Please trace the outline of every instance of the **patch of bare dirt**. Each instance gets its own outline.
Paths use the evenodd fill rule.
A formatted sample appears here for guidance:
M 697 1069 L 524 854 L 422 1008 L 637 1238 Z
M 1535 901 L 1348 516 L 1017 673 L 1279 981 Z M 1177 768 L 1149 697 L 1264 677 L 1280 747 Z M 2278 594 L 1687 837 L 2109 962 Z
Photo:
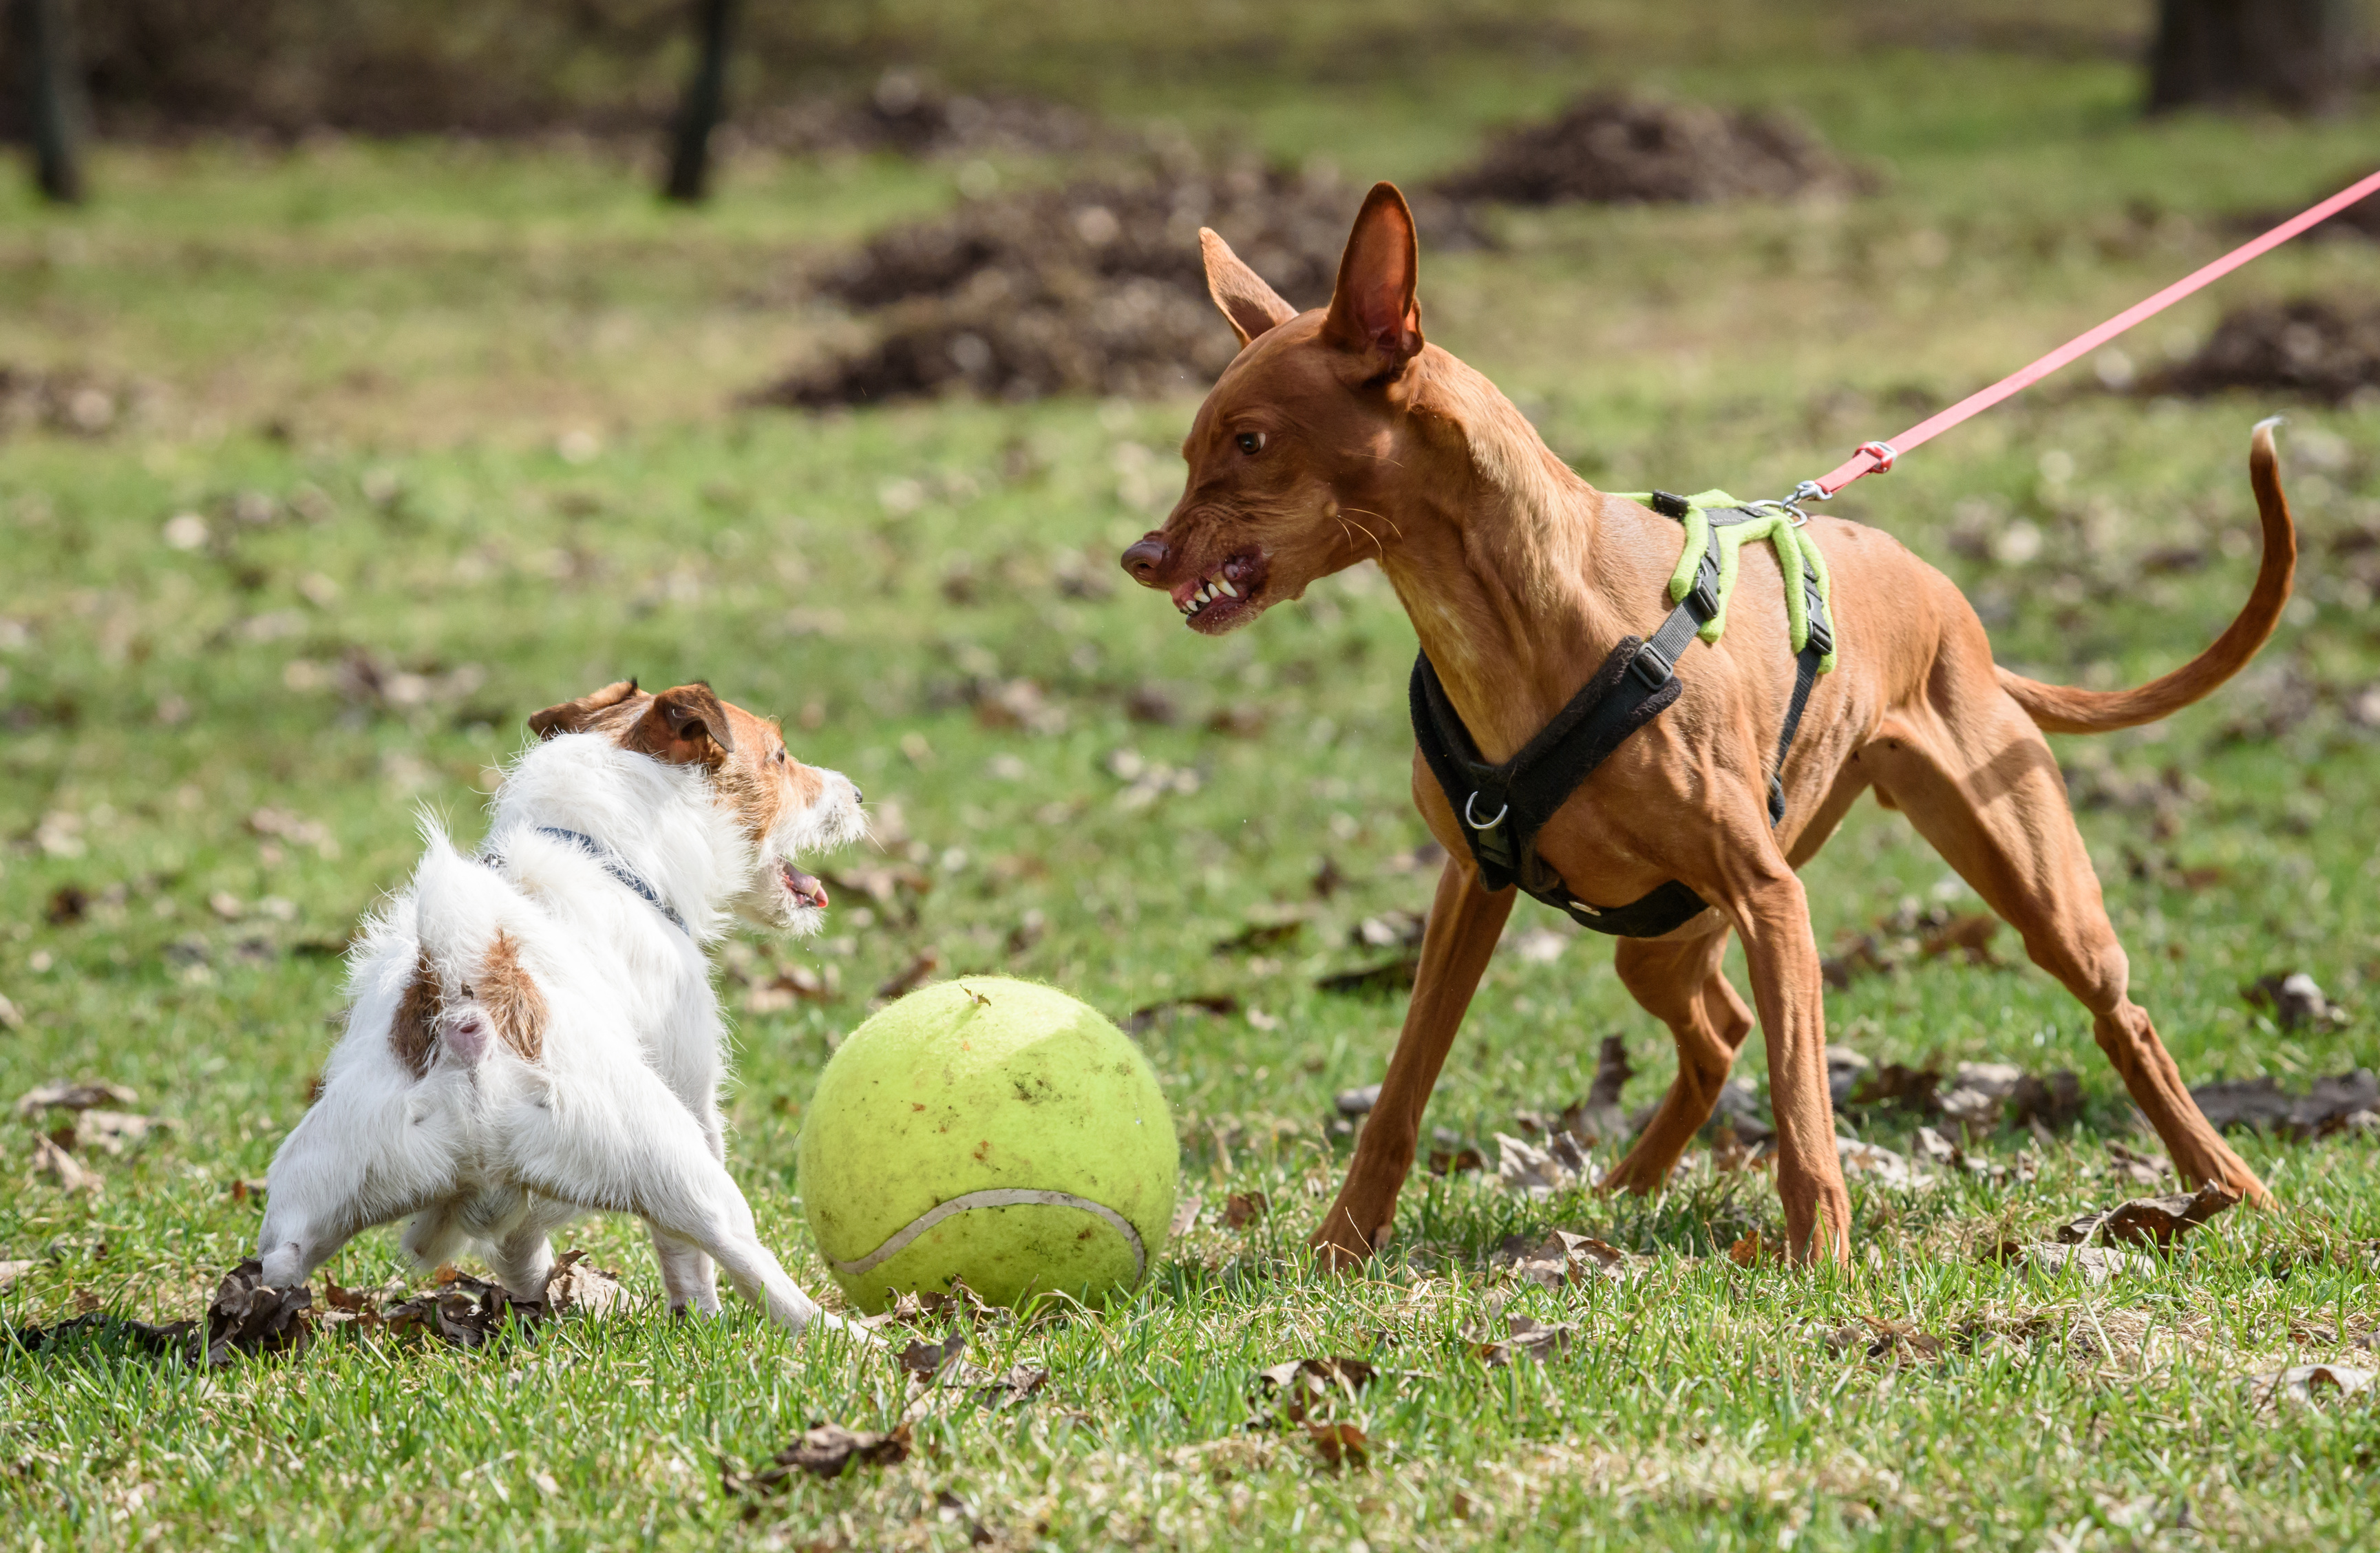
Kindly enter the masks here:
M 98 437 L 118 428 L 125 420 L 145 409 L 157 394 L 147 384 L 110 382 L 88 370 L 74 369 L 40 370 L 0 363 L 0 436 L 39 429 L 85 437 Z
M 2366 169 L 2341 169 L 2338 176 L 2317 188 L 2308 188 L 2303 198 L 2286 208 L 2274 207 L 2240 212 L 2231 217 L 2225 224 L 2243 237 L 2261 235 L 2330 195 L 2353 184 L 2365 175 Z M 2314 239 L 2380 241 L 2380 195 L 2373 195 L 2357 201 L 2312 228 L 2304 237 Z
M 1435 190 L 1449 199 L 1540 206 L 1562 203 L 1706 203 L 1730 200 L 1867 192 L 1877 180 L 1835 155 L 1813 130 L 1790 115 L 1771 110 L 1732 110 L 1621 93 L 1597 93 L 1576 100 L 1551 119 L 1515 126 L 1492 140 L 1476 163 L 1439 181 Z
M 1289 170 L 1249 160 L 1213 162 L 1176 150 L 1117 175 L 968 200 L 949 217 L 886 231 L 817 278 L 818 291 L 862 314 L 869 327 L 864 344 L 807 366 L 753 395 L 758 402 L 813 409 L 957 393 L 1019 401 L 1066 393 L 1145 397 L 1204 387 L 1229 363 L 1238 345 L 1207 294 L 1196 233 L 1210 225 L 1294 305 L 1325 303 L 1361 191 L 1327 172 Z M 1425 246 L 1438 250 L 1475 240 L 1460 210 L 1437 200 L 1416 209 Z
M 2240 388 L 2277 392 L 2336 404 L 2362 394 L 2380 393 L 2380 301 L 2350 301 L 2310 296 L 2287 301 L 2251 303 L 2226 313 L 2206 343 L 2192 356 L 2141 381 L 2143 393 L 2200 396 Z
M 880 77 L 870 91 L 852 95 L 818 97 L 763 110 L 737 123 L 737 133 L 748 142 L 796 154 L 889 152 L 915 157 L 1002 154 L 1025 155 L 1076 152 L 1112 143 L 1122 131 L 1077 109 L 1037 98 L 953 93 L 917 73 L 894 68 Z

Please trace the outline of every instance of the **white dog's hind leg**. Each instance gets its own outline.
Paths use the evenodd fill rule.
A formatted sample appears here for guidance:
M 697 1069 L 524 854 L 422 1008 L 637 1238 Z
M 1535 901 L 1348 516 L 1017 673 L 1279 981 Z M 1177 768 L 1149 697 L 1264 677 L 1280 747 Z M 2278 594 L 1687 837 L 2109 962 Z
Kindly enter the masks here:
M 721 1308 L 717 1289 L 716 1264 L 701 1248 L 672 1238 L 654 1226 L 652 1238 L 674 1310 L 683 1310 L 690 1304 L 699 1315 L 717 1315 Z M 710 1158 L 724 1165 L 724 1123 L 716 1105 L 706 1100 L 695 1109 Z
M 457 1205 L 447 1200 L 425 1207 L 407 1222 L 399 1237 L 400 1250 L 420 1268 L 432 1268 L 456 1259 L 468 1248 L 470 1237 L 459 1225 Z
M 702 1250 L 648 1224 L 672 1312 L 682 1312 L 689 1308 L 705 1316 L 720 1314 L 721 1305 L 716 1288 L 715 1264 Z
M 276 1288 L 295 1288 L 361 1231 L 407 1213 L 436 1189 L 426 1183 L 411 1202 L 375 1200 L 369 1165 L 390 1161 L 371 1157 L 370 1145 L 358 1142 L 370 1130 L 352 1125 L 355 1119 L 335 1104 L 319 1103 L 298 1123 L 277 1152 L 268 1174 L 266 1209 L 256 1249 L 265 1284 Z
M 660 1234 L 698 1246 L 714 1258 L 740 1292 L 764 1307 L 771 1318 L 797 1332 L 816 1320 L 848 1330 L 817 1305 L 786 1274 L 775 1256 L 759 1241 L 749 1206 L 722 1164 L 713 1157 L 701 1125 L 655 1074 L 640 1065 L 603 1075 L 592 1092 L 581 1091 L 573 1104 L 523 1109 L 516 1133 L 507 1140 L 517 1176 L 551 1196 L 572 1195 L 590 1208 L 625 1208 L 644 1218 Z
M 553 1231 L 578 1215 L 579 1210 L 571 1205 L 541 1197 L 532 1204 L 525 1219 L 487 1247 L 489 1263 L 499 1282 L 515 1297 L 525 1300 L 541 1300 L 554 1260 L 550 1239 Z

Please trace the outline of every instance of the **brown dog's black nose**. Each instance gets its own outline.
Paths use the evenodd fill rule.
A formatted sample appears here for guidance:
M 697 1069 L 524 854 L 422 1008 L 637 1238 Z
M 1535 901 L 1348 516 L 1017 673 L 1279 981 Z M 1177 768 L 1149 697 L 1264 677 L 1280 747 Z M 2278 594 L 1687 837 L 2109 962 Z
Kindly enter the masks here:
M 1157 576 L 1169 559 L 1170 549 L 1157 534 L 1151 533 L 1125 550 L 1121 558 L 1121 565 L 1138 582 L 1145 586 L 1159 587 Z

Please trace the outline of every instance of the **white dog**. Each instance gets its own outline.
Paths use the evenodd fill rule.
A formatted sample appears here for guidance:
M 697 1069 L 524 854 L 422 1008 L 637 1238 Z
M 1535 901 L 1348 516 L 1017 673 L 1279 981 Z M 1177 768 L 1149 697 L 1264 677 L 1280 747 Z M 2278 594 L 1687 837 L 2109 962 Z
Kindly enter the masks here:
M 757 1237 L 751 1209 L 725 1169 L 719 1092 L 725 1032 L 703 947 L 722 931 L 726 911 L 795 934 L 817 930 L 828 896 L 795 855 L 854 840 L 866 829 L 857 789 L 844 776 L 794 762 L 777 728 L 693 684 L 650 696 L 628 681 L 537 714 L 529 723 L 543 740 L 516 760 L 495 797 L 493 828 L 477 857 L 460 855 L 434 823 L 414 882 L 370 922 L 351 961 L 352 1013 L 324 1072 L 321 1095 L 274 1158 L 259 1253 L 267 1284 L 294 1287 L 360 1230 L 410 1216 L 402 1245 L 426 1266 L 475 1244 L 509 1292 L 537 1299 L 552 1265 L 549 1234 L 586 1210 L 631 1211 L 648 1220 L 673 1309 L 719 1310 L 712 1260 L 774 1319 L 797 1330 L 821 1314 Z

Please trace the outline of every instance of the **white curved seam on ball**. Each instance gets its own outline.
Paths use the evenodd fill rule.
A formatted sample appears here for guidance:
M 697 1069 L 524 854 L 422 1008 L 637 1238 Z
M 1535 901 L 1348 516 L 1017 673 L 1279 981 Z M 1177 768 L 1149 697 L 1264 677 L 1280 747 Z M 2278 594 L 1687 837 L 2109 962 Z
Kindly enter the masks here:
M 907 1224 L 873 1251 L 859 1259 L 846 1262 L 830 1257 L 838 1272 L 849 1277 L 867 1273 L 900 1252 L 938 1223 L 959 1213 L 977 1208 L 1035 1206 L 1070 1207 L 1098 1215 L 1125 1237 L 1135 1255 L 1135 1282 L 1146 1274 L 1146 1253 L 1142 1238 L 1129 1220 L 1110 1207 L 1075 1195 L 1046 1189 L 1001 1188 L 976 1191 L 942 1202 Z

